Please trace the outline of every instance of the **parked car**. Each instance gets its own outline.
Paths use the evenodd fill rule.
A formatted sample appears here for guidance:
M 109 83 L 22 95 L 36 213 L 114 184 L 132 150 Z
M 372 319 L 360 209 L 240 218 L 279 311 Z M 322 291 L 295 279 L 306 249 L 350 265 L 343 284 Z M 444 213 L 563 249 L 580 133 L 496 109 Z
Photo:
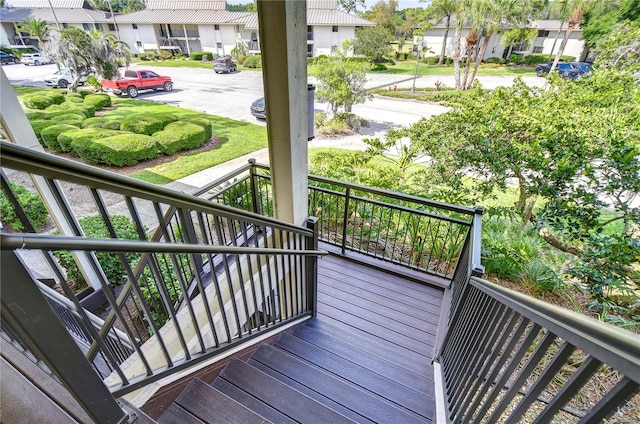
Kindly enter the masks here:
M 571 79 L 575 79 L 579 78 L 582 74 L 582 72 L 579 68 L 575 67 L 570 63 L 564 62 L 558 62 L 556 70 L 559 74 L 561 78 Z M 541 64 L 536 67 L 536 75 L 540 77 L 548 74 L 551 67 L 553 63 L 549 63 L 545 64 Z
M 75 72 L 68 69 L 61 68 L 54 73 L 44 77 L 44 81 L 45 85 L 52 87 L 56 87 L 65 88 L 72 84 L 74 77 Z M 78 83 L 83 84 L 87 79 L 89 73 L 81 72 L 80 77 Z
M 16 64 L 20 62 L 19 58 L 12 54 L 10 54 L 0 51 L 0 63 L 4 64 L 9 63 L 11 63 Z
M 589 74 L 592 70 L 593 72 L 593 67 L 590 63 L 584 62 L 570 62 L 571 65 L 575 68 L 580 70 L 582 74 L 582 75 Z
M 148 70 L 126 70 L 124 74 L 124 78 L 112 80 L 101 80 L 101 84 L 104 89 L 110 91 L 118 95 L 126 92 L 132 98 L 137 97 L 140 90 L 157 89 L 162 89 L 165 91 L 173 91 L 173 85 L 171 77 L 159 75 L 152 71 Z
M 237 71 L 237 66 L 235 62 L 231 58 L 227 57 L 222 57 L 215 59 L 213 66 L 215 72 L 218 73 L 224 72 L 228 73 Z
M 52 63 L 51 59 L 38 53 L 28 53 L 21 56 L 21 61 L 25 66 L 30 65 L 34 65 L 36 66 L 44 64 Z
M 253 102 L 250 108 L 251 114 L 258 119 L 266 119 L 266 110 L 264 98 L 259 98 Z

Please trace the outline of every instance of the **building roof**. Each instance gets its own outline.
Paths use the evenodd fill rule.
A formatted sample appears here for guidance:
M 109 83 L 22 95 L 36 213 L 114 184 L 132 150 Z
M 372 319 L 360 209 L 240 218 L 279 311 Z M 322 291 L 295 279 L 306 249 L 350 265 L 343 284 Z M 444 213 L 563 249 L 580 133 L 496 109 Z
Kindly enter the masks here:
M 147 0 L 146 5 L 146 9 L 157 10 L 161 9 L 172 10 L 226 10 L 227 5 L 226 1 L 204 0 Z
M 224 10 L 202 10 L 190 9 L 176 10 L 160 9 L 154 10 L 147 9 L 127 14 L 117 16 L 117 22 L 122 23 L 151 24 L 157 24 L 165 23 L 172 24 L 245 24 L 251 20 L 251 15 L 258 15 L 254 12 L 236 12 Z
M 325 25 L 358 26 L 375 26 L 375 23 L 354 15 L 351 15 L 342 11 L 326 9 L 307 9 L 307 25 L 316 25 L 320 26 Z
M 56 9 L 59 8 L 76 8 L 91 7 L 87 5 L 85 7 L 85 0 L 5 0 L 4 5 L 5 8 L 48 8 L 52 7 Z
M 111 22 L 110 14 L 102 11 L 98 11 L 90 9 L 76 8 L 61 9 L 55 9 L 55 16 L 59 23 L 78 23 L 107 22 Z M 50 7 L 44 8 L 3 8 L 0 14 L 0 22 L 23 22 L 29 19 L 40 19 L 52 23 L 56 21 Z

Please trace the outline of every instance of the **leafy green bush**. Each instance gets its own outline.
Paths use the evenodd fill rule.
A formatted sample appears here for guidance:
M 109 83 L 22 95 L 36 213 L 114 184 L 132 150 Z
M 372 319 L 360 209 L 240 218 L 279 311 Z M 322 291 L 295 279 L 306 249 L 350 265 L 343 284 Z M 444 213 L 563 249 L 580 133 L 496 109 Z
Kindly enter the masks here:
M 49 113 L 43 110 L 25 109 L 25 114 L 29 120 L 39 120 L 48 119 L 49 117 Z
M 22 99 L 24 106 L 28 108 L 33 109 L 43 110 L 52 105 L 54 105 L 54 101 L 52 97 L 42 94 L 36 94 Z
M 425 63 L 428 65 L 437 65 L 439 61 L 439 56 L 430 56 L 423 59 L 424 64 Z
M 99 117 L 93 117 L 85 119 L 82 123 L 82 128 L 95 127 L 103 127 L 105 123 L 113 120 L 113 118 L 105 117 L 101 116 Z
M 18 202 L 24 211 L 34 228 L 39 228 L 45 225 L 49 221 L 48 212 L 44 204 L 39 195 L 32 193 L 23 186 L 15 183 L 9 182 L 9 186 L 16 197 Z M 0 221 L 3 225 L 7 225 L 17 231 L 23 231 L 24 227 L 17 215 L 12 205 L 4 192 L 0 189 Z
M 42 143 L 41 131 L 50 126 L 57 124 L 57 122 L 53 120 L 45 119 L 43 120 L 34 120 L 30 121 L 30 124 L 39 142 Z
M 198 147 L 204 143 L 207 139 L 205 129 L 194 123 L 188 123 L 179 121 L 168 125 L 163 130 L 153 134 L 153 137 L 157 142 L 161 151 L 165 154 L 169 155 L 181 150 L 186 150 Z
M 90 94 L 84 97 L 84 104 L 88 105 L 92 107 L 96 110 L 100 110 L 111 106 L 111 97 L 107 94 Z
M 66 102 L 70 103 L 74 103 L 80 105 L 84 104 L 83 103 L 83 99 L 79 96 L 77 97 L 73 96 L 75 97 L 68 97 L 66 100 Z
M 59 105 L 52 105 L 46 108 L 46 112 L 49 113 L 49 117 L 71 112 L 76 113 L 81 113 L 87 118 L 95 116 L 95 108 L 91 106 L 84 103 L 80 104 L 71 102 L 66 102 Z
M 136 114 L 126 118 L 122 122 L 120 126 L 122 130 L 140 134 L 151 135 L 163 129 L 168 124 L 177 120 L 177 118 L 170 114 L 144 113 L 142 114 Z
M 108 281 L 113 285 L 119 285 L 123 283 L 126 273 L 117 253 L 113 252 L 96 252 L 95 255 Z M 87 238 L 111 238 L 108 229 L 101 216 L 89 216 L 79 220 L 80 227 Z M 66 270 L 66 274 L 67 280 L 74 281 L 80 288 L 87 285 L 75 262 L 71 254 L 67 251 L 59 251 L 53 254 L 58 260 L 59 264 Z M 140 240 L 135 225 L 128 217 L 121 215 L 111 215 L 110 219 L 118 239 L 133 240 Z M 130 264 L 134 267 L 140 255 L 136 253 L 125 253 L 125 256 Z
M 243 66 L 246 68 L 260 68 L 262 67 L 261 56 L 259 55 L 249 55 L 244 61 Z
M 213 53 L 211 52 L 200 51 L 198 52 L 191 52 L 190 57 L 193 60 L 201 61 L 202 60 L 204 55 L 207 55 L 210 61 L 213 57 Z
M 524 56 L 524 64 L 529 65 L 535 65 L 548 62 L 547 61 L 549 56 L 544 54 L 532 54 Z
M 524 56 L 519 54 L 513 53 L 510 55 L 509 56 L 507 62 L 510 63 L 518 65 L 521 65 L 525 63 Z
M 67 124 L 72 125 L 77 127 L 81 127 L 82 123 L 85 119 L 84 115 L 80 113 L 69 112 L 51 117 L 50 120 L 53 121 L 57 124 Z
M 141 160 L 151 159 L 157 157 L 158 146 L 155 139 L 147 135 L 127 133 L 92 140 L 82 139 L 75 139 L 71 145 L 73 152 L 88 162 L 95 164 L 103 164 L 122 167 L 128 165 L 133 165 L 137 163 Z M 199 130 L 204 131 L 199 126 Z
M 180 121 L 187 121 L 187 122 L 201 126 L 205 131 L 205 140 L 209 140 L 212 136 L 212 126 L 210 121 L 205 118 L 197 117 L 185 117 L 180 119 L 182 120 Z
M 85 129 L 80 129 L 63 132 L 59 135 L 57 140 L 62 152 L 68 152 L 72 151 L 72 146 L 75 141 L 81 143 L 97 139 L 114 136 L 123 133 L 120 131 L 108 130 L 97 128 L 83 128 Z
M 576 61 L 576 57 L 574 56 L 562 55 L 560 59 L 560 61 L 568 62 L 572 62 Z
M 121 125 L 120 121 L 116 120 L 112 120 L 104 123 L 104 125 L 102 125 L 102 128 L 112 130 L 120 130 Z
M 83 98 L 87 96 L 87 95 L 94 94 L 94 92 L 92 89 L 86 88 L 80 88 L 77 90 L 77 94 L 79 94 Z
M 504 58 L 500 57 L 490 57 L 485 60 L 484 59 L 484 63 L 491 64 L 505 64 L 506 62 L 506 60 Z M 528 57 L 532 56 L 530 55 L 531 56 L 526 56 L 525 59 Z
M 145 53 L 139 53 L 138 55 L 138 59 L 141 61 L 147 61 L 148 59 L 147 54 Z
M 45 146 L 54 151 L 61 151 L 61 149 L 57 139 L 61 133 L 78 129 L 78 126 L 72 124 L 68 124 L 59 124 L 50 126 L 46 128 L 41 131 L 41 137 L 43 142 Z
M 380 63 L 376 63 L 371 66 L 371 71 L 384 71 L 388 69 L 384 64 Z

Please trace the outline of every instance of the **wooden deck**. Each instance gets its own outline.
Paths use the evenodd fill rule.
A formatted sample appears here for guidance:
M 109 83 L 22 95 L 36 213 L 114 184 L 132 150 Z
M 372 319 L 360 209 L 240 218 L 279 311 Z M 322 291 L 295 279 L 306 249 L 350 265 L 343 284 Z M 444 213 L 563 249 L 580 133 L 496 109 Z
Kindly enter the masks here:
M 262 344 L 248 361 L 233 360 L 212 383 L 194 379 L 160 419 L 160 423 L 260 423 L 265 422 L 338 423 L 342 422 L 383 423 L 434 423 L 435 409 L 433 374 L 431 362 L 443 295 L 442 289 L 427 286 L 334 256 L 319 259 L 318 316 L 302 325 L 297 326 L 292 333 L 283 333 L 272 345 Z

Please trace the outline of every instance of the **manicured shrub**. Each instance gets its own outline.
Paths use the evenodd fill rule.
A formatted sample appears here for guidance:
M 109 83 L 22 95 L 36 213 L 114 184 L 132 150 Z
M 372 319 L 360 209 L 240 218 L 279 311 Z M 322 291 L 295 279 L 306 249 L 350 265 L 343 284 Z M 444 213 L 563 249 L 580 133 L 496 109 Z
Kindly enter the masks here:
M 157 142 L 161 151 L 166 154 L 172 154 L 181 150 L 186 150 L 198 147 L 207 140 L 206 136 L 205 129 L 195 123 L 181 122 L 176 122 L 166 126 L 164 130 L 153 134 L 153 137 Z
M 145 113 L 143 114 L 136 114 L 124 119 L 121 124 L 121 129 L 125 131 L 129 131 L 133 133 L 151 135 L 162 130 L 168 124 L 177 120 L 172 114 L 157 114 Z
M 512 53 L 508 58 L 508 62 L 513 64 L 520 65 L 525 63 L 524 60 L 524 56 L 519 54 Z
M 562 55 L 559 61 L 570 62 L 576 61 L 576 57 L 574 56 Z M 555 57 L 552 57 L 552 59 L 555 59 Z
M 72 98 L 82 99 L 83 97 L 80 93 L 74 92 L 76 93 L 69 92 L 67 95 L 67 100 L 68 100 Z
M 102 128 L 112 130 L 120 130 L 121 125 L 120 121 L 116 120 L 113 120 L 105 122 Z
M 261 56 L 259 55 L 251 55 L 247 57 L 246 57 L 244 61 L 243 66 L 246 68 L 261 68 L 262 65 L 261 60 Z
M 423 61 L 425 64 L 432 65 L 437 65 L 439 61 L 439 56 L 431 56 L 424 58 Z
M 84 115 L 79 113 L 70 112 L 63 114 L 54 116 L 49 119 L 53 121 L 57 124 L 67 124 L 72 125 L 77 127 L 81 127 L 83 121 L 86 119 Z
M 48 119 L 49 116 L 48 112 L 41 110 L 29 109 L 25 109 L 25 114 L 29 120 L 35 120 Z
M 384 64 L 380 63 L 376 63 L 371 66 L 371 71 L 383 71 L 389 69 Z
M 81 96 L 75 97 L 67 97 L 66 102 L 70 103 L 79 104 L 79 105 L 83 104 L 83 100 Z
M 43 120 L 34 120 L 30 121 L 31 126 L 39 142 L 42 144 L 42 142 L 41 131 L 50 126 L 57 124 L 54 120 L 50 120 L 47 119 Z
M 68 131 L 77 130 L 78 126 L 70 124 L 64 124 L 59 124 L 50 126 L 46 128 L 41 131 L 41 137 L 43 142 L 45 146 L 52 150 L 57 151 L 62 151 L 58 142 L 58 136 L 62 133 Z
M 506 60 L 504 58 L 500 57 L 490 57 L 485 60 L 484 63 L 491 64 L 505 64 L 506 62 Z M 524 57 L 526 62 L 526 58 L 532 56 L 532 55 Z
M 66 99 L 66 95 L 64 94 L 68 93 L 64 91 L 60 92 L 51 90 L 53 91 L 49 91 L 45 94 L 52 99 L 53 104 L 60 104 L 64 103 Z
M 62 152 L 68 152 L 72 151 L 72 145 L 76 140 L 80 142 L 87 141 L 91 141 L 97 139 L 114 136 L 122 133 L 119 131 L 107 130 L 100 128 L 86 128 L 84 129 L 80 129 L 63 132 L 59 135 L 57 140 Z
M 113 119 L 106 117 L 93 117 L 85 119 L 82 123 L 82 128 L 87 128 L 92 127 L 101 128 L 107 122 L 111 121 Z
M 532 54 L 524 56 L 524 64 L 529 65 L 535 65 L 543 63 L 546 63 L 549 56 L 548 55 L 540 54 Z
M 212 126 L 210 121 L 205 118 L 197 117 L 186 117 L 181 119 L 181 121 L 187 121 L 187 122 L 201 126 L 205 131 L 205 140 L 209 140 L 212 136 Z
M 192 60 L 196 60 L 199 61 L 203 60 L 203 56 L 206 55 L 208 56 L 208 60 L 212 60 L 213 58 L 213 53 L 211 52 L 200 51 L 198 52 L 191 52 L 190 56 Z
M 83 114 L 87 118 L 95 116 L 95 108 L 91 106 L 84 103 L 81 104 L 69 102 L 64 103 L 59 105 L 55 105 L 49 106 L 46 110 L 50 117 L 70 112 Z
M 49 96 L 42 94 L 36 94 L 38 95 L 33 95 L 22 99 L 24 106 L 31 109 L 35 109 L 42 110 L 54 104 L 53 98 Z
M 94 94 L 95 93 L 92 89 L 88 88 L 80 88 L 77 90 L 77 94 L 84 98 L 85 97 L 90 94 Z
M 151 159 L 157 157 L 158 146 L 155 139 L 147 135 L 127 133 L 129 134 L 121 134 L 103 138 L 89 140 L 84 138 L 78 138 L 74 140 L 71 145 L 73 152 L 88 162 L 95 164 L 104 164 L 122 167 L 128 165 L 133 165 L 142 160 Z M 102 128 L 98 131 L 104 131 Z M 202 131 L 201 127 L 197 127 Z
M 144 53 L 140 53 L 139 55 L 138 53 L 138 59 L 141 61 L 146 61 L 148 60 L 147 56 L 148 55 Z
M 111 106 L 111 97 L 107 94 L 90 94 L 84 97 L 84 104 L 91 106 L 95 108 L 95 110 L 100 110 Z
M 15 195 L 19 204 L 24 211 L 32 225 L 37 229 L 45 225 L 48 221 L 48 212 L 44 204 L 39 195 L 32 193 L 23 186 L 15 183 L 9 182 L 10 189 Z M 0 220 L 3 226 L 7 225 L 17 231 L 22 231 L 25 229 L 22 223 L 18 217 L 11 203 L 5 194 L 4 191 L 0 190 Z
M 119 285 L 123 283 L 126 273 L 118 254 L 114 252 L 95 252 L 96 257 L 108 281 L 114 285 Z M 77 287 L 85 287 L 86 283 L 75 262 L 71 254 L 67 251 L 60 251 L 53 254 L 60 264 L 66 271 L 67 280 L 75 282 Z M 101 216 L 89 216 L 79 220 L 79 223 L 85 235 L 90 238 L 112 238 Z M 140 240 L 135 225 L 128 217 L 121 215 L 110 215 L 110 221 L 113 226 L 118 239 L 135 240 Z M 128 262 L 134 266 L 140 255 L 136 253 L 125 253 Z

